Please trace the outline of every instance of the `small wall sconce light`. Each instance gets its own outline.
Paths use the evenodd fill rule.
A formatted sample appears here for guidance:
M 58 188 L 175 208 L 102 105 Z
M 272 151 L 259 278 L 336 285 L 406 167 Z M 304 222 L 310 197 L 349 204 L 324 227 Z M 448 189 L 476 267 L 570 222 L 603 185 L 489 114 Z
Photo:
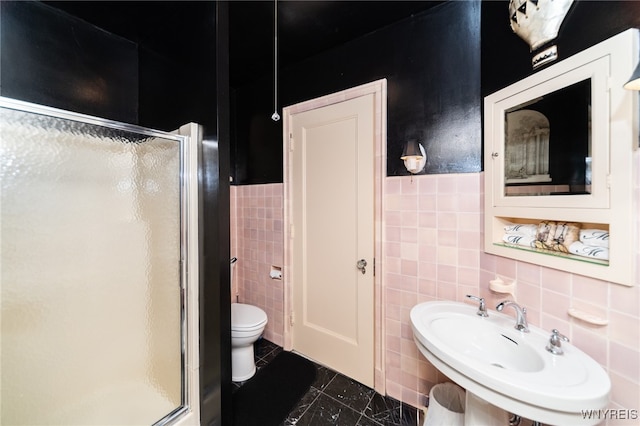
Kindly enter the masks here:
M 416 139 L 410 139 L 405 144 L 401 158 L 404 162 L 405 168 L 412 174 L 420 173 L 424 168 L 427 162 L 427 158 L 423 145 Z
M 629 81 L 624 84 L 623 89 L 640 91 L 640 62 L 636 67 Z

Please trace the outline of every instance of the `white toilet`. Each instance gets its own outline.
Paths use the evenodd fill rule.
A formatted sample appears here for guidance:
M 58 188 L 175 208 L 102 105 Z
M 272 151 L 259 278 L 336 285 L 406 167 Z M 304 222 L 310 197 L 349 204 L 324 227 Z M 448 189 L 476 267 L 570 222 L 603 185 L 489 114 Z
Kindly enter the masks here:
M 231 303 L 231 329 L 232 381 L 237 382 L 248 380 L 255 374 L 256 370 L 254 355 L 254 344 L 262 334 L 268 321 L 266 313 L 258 307 L 249 304 Z M 231 289 L 233 293 L 233 278 L 235 266 L 237 258 L 233 257 L 230 261 L 230 275 Z
M 232 380 L 235 382 L 245 381 L 252 377 L 256 371 L 254 356 L 254 343 L 262 334 L 268 321 L 266 313 L 261 309 L 252 305 L 237 303 L 231 303 L 231 330 Z

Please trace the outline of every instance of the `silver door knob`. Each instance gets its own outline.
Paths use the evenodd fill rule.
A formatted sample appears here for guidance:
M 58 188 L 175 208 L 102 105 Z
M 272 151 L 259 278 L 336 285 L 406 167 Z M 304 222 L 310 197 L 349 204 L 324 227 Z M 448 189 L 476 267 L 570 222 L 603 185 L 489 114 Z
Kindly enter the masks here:
M 366 272 L 367 261 L 364 259 L 360 259 L 357 263 L 357 267 L 364 275 Z

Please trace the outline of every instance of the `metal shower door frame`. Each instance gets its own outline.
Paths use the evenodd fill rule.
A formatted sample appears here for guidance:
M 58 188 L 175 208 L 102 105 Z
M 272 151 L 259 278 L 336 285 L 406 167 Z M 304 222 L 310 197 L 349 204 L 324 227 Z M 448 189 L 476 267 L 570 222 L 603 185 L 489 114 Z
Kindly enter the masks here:
M 199 383 L 198 312 L 199 256 L 198 213 L 199 209 L 198 172 L 201 163 L 200 148 L 202 141 L 202 127 L 195 123 L 188 123 L 173 132 L 168 132 L 36 104 L 0 96 L 0 108 L 10 109 L 94 125 L 142 135 L 176 141 L 180 147 L 180 286 L 181 298 L 180 302 L 181 318 L 181 405 L 156 422 L 153 426 L 162 426 L 184 421 L 199 425 Z M 191 415 L 193 420 L 187 420 Z

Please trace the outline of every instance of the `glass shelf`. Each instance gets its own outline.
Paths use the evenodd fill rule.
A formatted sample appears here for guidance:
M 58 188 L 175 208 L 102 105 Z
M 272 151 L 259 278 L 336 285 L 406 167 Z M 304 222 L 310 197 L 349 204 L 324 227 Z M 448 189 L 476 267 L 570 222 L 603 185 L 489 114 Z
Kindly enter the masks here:
M 535 253 L 578 261 L 596 265 L 604 266 L 606 267 L 610 265 L 608 260 L 595 259 L 557 251 L 543 249 L 539 249 L 501 242 L 497 242 L 492 244 L 496 246 L 511 248 L 521 250 L 527 252 Z

